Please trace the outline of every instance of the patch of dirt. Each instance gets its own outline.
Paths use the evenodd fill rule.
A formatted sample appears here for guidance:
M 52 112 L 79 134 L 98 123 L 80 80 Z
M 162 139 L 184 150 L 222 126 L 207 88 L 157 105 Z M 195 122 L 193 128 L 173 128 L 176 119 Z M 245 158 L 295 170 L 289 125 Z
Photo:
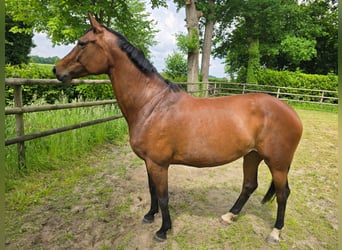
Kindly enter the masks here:
M 128 145 L 121 147 L 108 144 L 96 149 L 94 153 L 87 161 L 96 170 L 96 174 L 81 178 L 69 192 L 59 192 L 53 193 L 43 201 L 42 205 L 33 207 L 20 216 L 18 227 L 6 237 L 6 249 L 233 249 L 232 245 L 241 247 L 237 249 L 281 249 L 281 245 L 269 245 L 263 241 L 271 230 L 275 217 L 275 202 L 269 205 L 262 206 L 260 202 L 269 184 L 268 168 L 264 167 L 261 173 L 262 177 L 259 181 L 259 191 L 255 192 L 244 208 L 237 222 L 230 226 L 223 225 L 219 221 L 220 216 L 228 211 L 238 197 L 242 183 L 242 160 L 221 167 L 200 169 L 182 166 L 171 166 L 169 172 L 169 188 L 170 200 L 169 204 L 173 225 L 172 231 L 168 233 L 168 240 L 162 243 L 158 243 L 153 240 L 153 235 L 159 228 L 161 224 L 161 215 L 157 215 L 154 224 L 142 224 L 142 218 L 149 208 L 150 204 L 146 171 L 143 162 L 136 157 Z M 321 248 L 322 244 L 314 237 L 300 241 L 293 240 L 296 236 L 290 231 L 288 236 L 285 229 L 283 240 L 290 242 L 292 249 Z M 16 216 L 10 211 L 8 216 Z

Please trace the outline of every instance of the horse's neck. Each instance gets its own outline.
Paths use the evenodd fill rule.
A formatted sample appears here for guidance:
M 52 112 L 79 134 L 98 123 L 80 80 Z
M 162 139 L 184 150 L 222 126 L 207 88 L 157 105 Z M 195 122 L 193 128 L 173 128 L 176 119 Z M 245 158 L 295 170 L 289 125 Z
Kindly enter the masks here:
M 166 87 L 158 81 L 160 80 L 156 75 L 147 76 L 142 73 L 138 70 L 133 70 L 128 71 L 113 69 L 110 75 L 111 80 L 115 95 L 121 110 L 129 125 L 137 122 L 135 121 L 143 115 L 149 113 L 149 109 L 153 109 L 153 105 L 157 102 L 159 98 L 162 98 L 162 92 L 164 94 Z

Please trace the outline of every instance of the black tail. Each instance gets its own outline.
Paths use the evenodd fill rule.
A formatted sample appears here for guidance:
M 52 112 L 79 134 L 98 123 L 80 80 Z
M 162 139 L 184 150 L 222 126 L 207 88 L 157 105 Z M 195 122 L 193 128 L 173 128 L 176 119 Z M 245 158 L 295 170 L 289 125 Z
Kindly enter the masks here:
M 272 181 L 270 186 L 262 201 L 260 202 L 263 204 L 269 201 L 274 199 L 275 195 L 275 187 L 273 181 Z

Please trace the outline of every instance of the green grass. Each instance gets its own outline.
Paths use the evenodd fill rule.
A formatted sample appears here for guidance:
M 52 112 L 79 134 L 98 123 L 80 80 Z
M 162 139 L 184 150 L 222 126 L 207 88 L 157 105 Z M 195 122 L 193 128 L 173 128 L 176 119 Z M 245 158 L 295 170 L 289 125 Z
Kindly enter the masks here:
M 19 177 L 32 173 L 64 167 L 81 160 L 86 157 L 90 150 L 96 146 L 107 142 L 116 144 L 120 144 L 127 141 L 128 132 L 126 123 L 124 118 L 100 124 L 40 138 L 25 142 L 26 154 L 26 163 L 27 167 L 24 171 L 18 170 L 16 144 L 5 147 L 6 164 L 5 162 L 6 174 L 6 188 L 11 189 L 11 182 Z M 110 116 L 121 113 L 116 105 L 106 105 L 87 108 L 79 108 L 53 111 L 30 113 L 24 115 L 25 134 L 28 134 L 80 123 Z M 5 127 L 6 138 L 10 138 L 15 136 L 15 120 L 14 116 L 6 116 Z
M 216 211 L 211 205 L 217 205 L 215 199 L 209 197 L 210 191 L 215 191 L 221 196 L 224 192 L 230 200 L 226 202 L 227 206 L 231 205 L 241 189 L 241 183 L 222 180 L 222 183 L 213 184 L 209 180 L 229 171 L 232 165 L 225 166 L 216 173 L 212 172 L 202 179 L 194 179 L 180 192 L 173 190 L 171 196 L 170 211 L 174 220 L 175 232 L 168 234 L 168 241 L 160 248 L 171 249 L 224 249 L 228 246 L 232 249 L 337 249 L 337 182 L 338 170 L 336 160 L 337 136 L 337 113 L 333 111 L 328 112 L 296 109 L 304 124 L 304 132 L 289 174 L 289 182 L 291 190 L 285 220 L 285 227 L 280 244 L 275 246 L 266 244 L 264 238 L 269 233 L 274 222 L 276 210 L 276 201 L 260 206 L 260 201 L 268 187 L 270 175 L 268 168 L 264 164 L 259 167 L 259 187 L 244 208 L 236 223 L 228 227 L 221 225 L 218 221 Z M 99 225 L 103 226 L 107 239 L 115 239 L 117 249 L 126 249 L 132 246 L 132 242 L 136 237 L 132 230 L 140 229 L 150 233 L 151 237 L 153 232 L 158 229 L 159 222 L 150 226 L 141 226 L 139 222 L 149 203 L 139 215 L 134 208 L 139 190 L 145 194 L 146 190 L 141 191 L 137 181 L 132 179 L 132 170 L 143 166 L 142 162 L 136 158 L 130 158 L 131 151 L 127 145 L 113 152 L 104 145 L 97 147 L 101 142 L 89 143 L 82 154 L 72 154 L 65 159 L 55 159 L 50 168 L 39 170 L 33 167 L 25 177 L 11 179 L 6 198 L 6 205 L 8 210 L 6 227 L 7 237 L 13 241 L 23 239 L 23 235 L 39 230 L 34 223 L 28 223 L 28 215 L 36 219 L 35 208 L 45 211 L 45 207 L 57 209 L 52 212 L 62 218 L 67 227 L 71 224 L 83 219 L 101 220 Z M 81 134 L 76 137 L 61 135 L 67 137 L 58 140 L 70 140 L 59 156 L 79 150 L 68 148 L 73 144 L 72 139 L 79 140 L 79 136 L 87 136 Z M 72 241 L 76 236 L 66 230 L 60 237 L 60 241 Z M 90 212 L 77 213 L 67 208 L 81 205 Z M 116 140 L 114 136 L 109 141 L 120 143 L 127 141 L 127 134 L 122 138 Z M 111 245 L 103 240 L 102 249 L 110 249 Z M 110 127 L 101 128 L 108 131 L 117 125 L 115 121 Z M 169 183 L 175 187 L 181 185 L 182 175 L 178 183 Z M 116 201 L 107 209 L 104 204 Z M 122 120 L 124 131 L 128 132 Z M 177 201 L 176 194 L 181 199 Z M 87 144 L 88 139 L 82 142 Z M 56 233 L 61 231 L 56 228 Z M 51 140 L 55 140 L 52 135 Z
M 308 110 L 317 111 L 330 112 L 337 113 L 338 111 L 338 105 L 317 104 L 311 103 L 307 103 L 292 101 L 288 101 L 289 104 L 293 107 L 298 110 Z

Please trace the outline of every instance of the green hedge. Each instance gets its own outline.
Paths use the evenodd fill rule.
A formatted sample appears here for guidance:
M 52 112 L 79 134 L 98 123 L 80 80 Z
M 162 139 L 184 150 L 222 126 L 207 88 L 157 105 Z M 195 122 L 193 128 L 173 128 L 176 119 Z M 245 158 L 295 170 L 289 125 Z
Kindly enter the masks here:
M 48 103 L 54 103 L 60 100 L 66 96 L 68 101 L 80 99 L 88 100 L 103 99 L 110 99 L 114 98 L 113 90 L 110 84 L 106 85 L 94 85 L 64 86 L 46 86 L 48 85 L 26 86 L 23 87 L 23 101 L 25 105 L 34 102 L 38 99 L 43 99 Z M 278 71 L 267 69 L 257 71 L 257 81 L 259 85 L 278 86 L 319 90 L 328 90 L 337 91 L 338 85 L 337 80 L 337 76 L 332 74 L 326 75 L 317 75 L 305 74 L 300 72 Z M 6 78 L 15 77 L 19 78 L 42 79 L 54 79 L 55 77 L 52 72 L 53 65 L 39 64 L 30 63 L 17 66 L 13 66 L 7 65 L 5 70 Z M 6 86 L 6 103 L 9 104 L 13 101 L 13 88 Z M 108 79 L 108 76 L 104 75 L 97 76 L 90 76 L 86 79 Z M 215 79 L 210 79 L 211 83 Z M 219 79 L 223 82 L 224 82 L 224 79 Z
M 46 64 L 42 64 L 28 63 L 30 64 L 25 64 L 10 66 L 12 65 L 6 65 L 5 70 L 5 74 L 6 78 L 18 78 L 39 79 L 54 79 L 55 77 L 52 71 L 53 65 Z
M 24 105 L 32 103 L 39 99 L 43 99 L 48 103 L 52 104 L 66 97 L 70 101 L 80 99 L 88 100 L 103 99 L 111 99 L 114 97 L 111 85 L 97 85 L 85 84 L 87 85 L 69 86 L 38 85 L 34 86 L 23 86 L 23 101 Z M 7 65 L 5 69 L 5 74 L 6 78 L 17 78 L 40 79 L 56 79 L 52 71 L 53 65 L 29 63 L 31 64 L 14 65 L 16 66 Z M 6 86 L 6 103 L 7 105 L 13 102 L 13 88 Z M 90 76 L 86 79 L 108 79 L 108 76 L 104 75 L 97 76 Z
M 259 85 L 280 86 L 287 87 L 300 88 L 320 90 L 328 90 L 337 91 L 338 85 L 338 80 L 337 76 L 333 74 L 323 75 L 310 74 L 306 74 L 299 72 L 282 71 L 278 71 L 267 69 L 258 71 L 257 76 L 257 81 Z

